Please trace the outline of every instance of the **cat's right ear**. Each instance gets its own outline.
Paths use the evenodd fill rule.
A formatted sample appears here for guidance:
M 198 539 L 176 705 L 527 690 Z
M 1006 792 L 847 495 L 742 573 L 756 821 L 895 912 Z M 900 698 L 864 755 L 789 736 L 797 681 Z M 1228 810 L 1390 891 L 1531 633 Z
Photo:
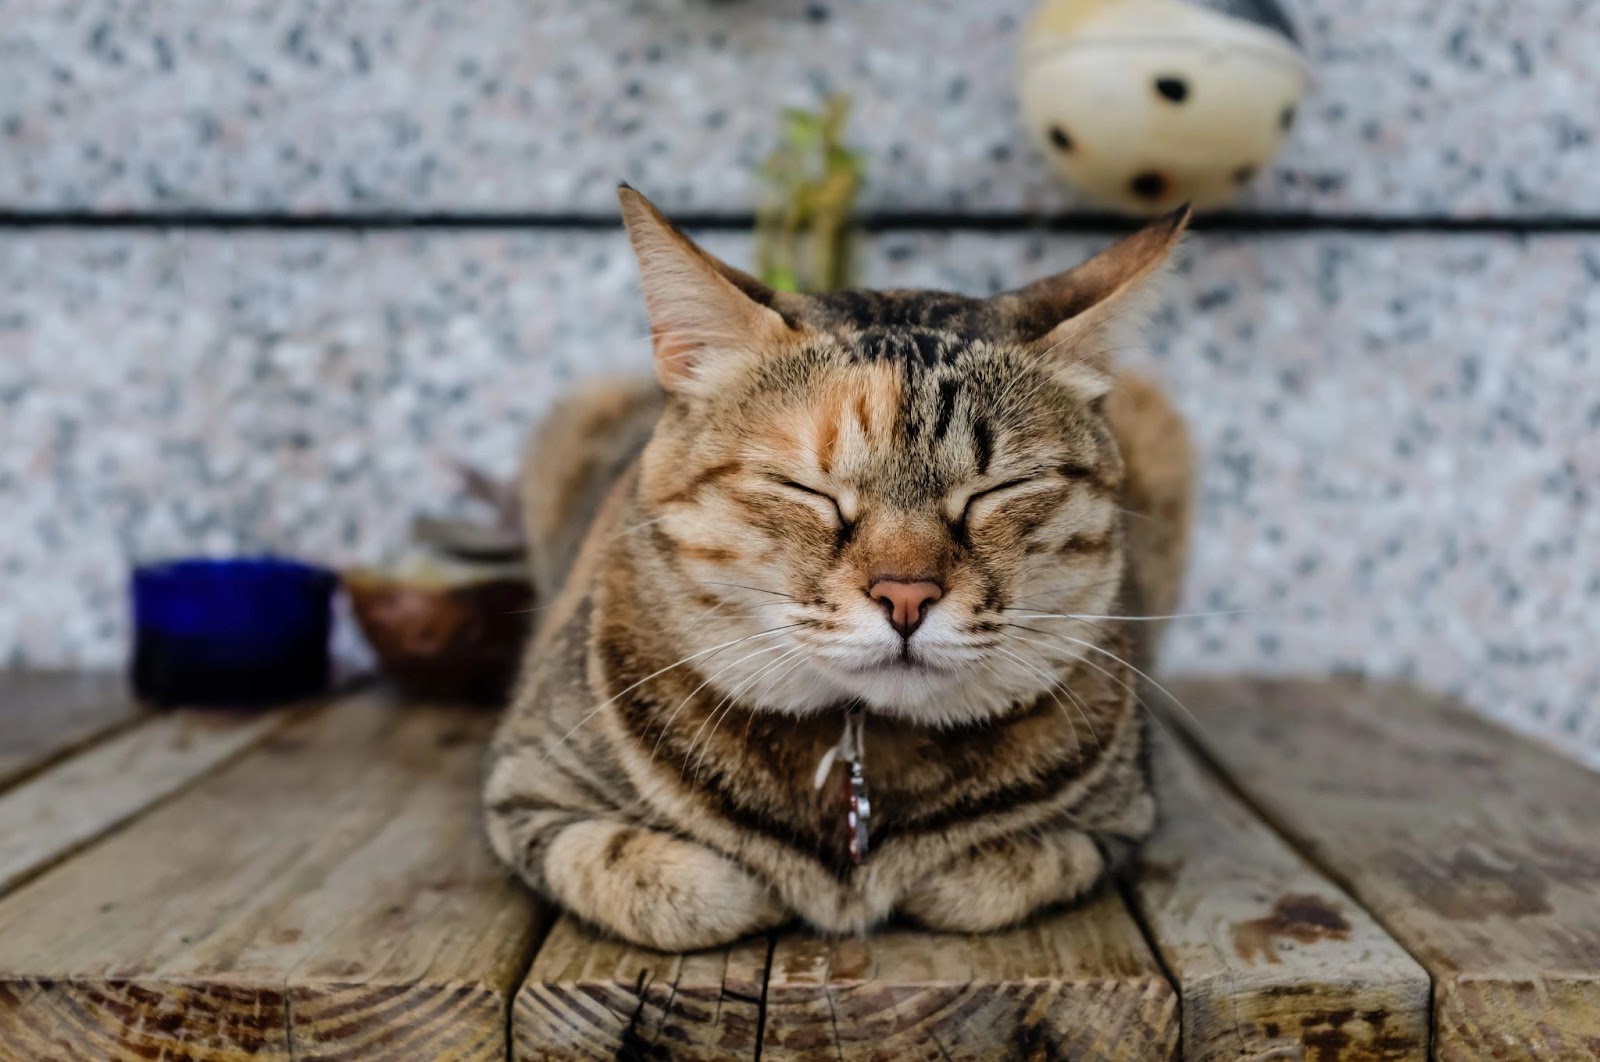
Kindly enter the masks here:
M 770 306 L 774 293 L 753 278 L 711 256 L 673 226 L 643 195 L 625 183 L 618 190 L 624 223 L 639 263 L 647 311 L 650 319 L 657 376 L 669 392 L 690 395 L 711 392 L 792 330 L 783 317 Z
M 1052 361 L 1059 376 L 1090 399 L 1104 394 L 1112 384 L 1111 351 L 1127 341 L 1114 335 L 1118 328 L 1127 328 L 1130 308 L 1136 308 L 1153 277 L 1162 269 L 1178 245 L 1191 217 L 1187 204 L 1116 243 L 1076 267 L 1011 292 L 994 297 L 992 301 L 1020 336 L 1034 343 Z

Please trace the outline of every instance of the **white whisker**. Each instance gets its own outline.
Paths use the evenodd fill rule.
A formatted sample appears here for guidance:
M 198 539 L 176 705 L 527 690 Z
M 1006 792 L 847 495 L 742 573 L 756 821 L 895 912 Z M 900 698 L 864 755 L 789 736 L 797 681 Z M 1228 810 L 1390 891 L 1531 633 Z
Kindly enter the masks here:
M 1240 609 L 1235 610 L 1140 616 L 1124 615 L 1069 614 L 1033 612 L 1019 617 L 1026 619 L 1061 619 L 1087 621 L 1152 621 L 1203 618 L 1249 614 L 1254 610 Z M 1008 612 L 1027 612 L 1022 609 L 1007 608 L 1002 611 Z
M 1006 655 L 1036 675 L 1044 679 L 1046 683 L 1045 691 L 1053 698 L 1066 716 L 1070 719 L 1070 712 L 1055 693 L 1056 688 L 1066 689 L 1059 677 L 1051 674 L 1031 664 L 1019 655 L 1004 646 L 996 646 L 997 650 Z M 1079 713 L 1099 749 L 1103 752 L 1103 748 L 1088 716 L 1081 705 L 1079 701 Z
M 761 676 L 803 650 L 799 647 L 791 647 L 785 654 L 764 665 L 732 690 L 714 706 L 690 740 L 689 750 L 685 755 L 685 769 L 688 769 L 688 758 L 699 742 L 700 735 L 708 724 L 714 724 L 696 760 L 694 767 L 694 779 L 698 783 L 699 772 L 721 719 L 739 707 L 738 696 Z
M 731 640 L 687 656 L 642 678 L 601 703 L 583 717 L 555 743 L 545 750 L 545 759 L 568 740 L 574 733 L 606 707 L 638 687 L 666 672 L 698 658 L 756 638 L 774 635 L 801 625 L 796 623 L 760 632 L 741 638 Z
M 1171 739 L 1172 735 L 1165 721 L 1155 712 L 1145 705 L 1136 688 L 1132 686 L 1105 668 L 1082 656 L 1073 656 L 1073 660 L 1091 668 L 1115 682 L 1131 695 L 1134 702 L 1145 710 L 1167 736 Z M 1021 641 L 1053 649 L 1058 652 L 1066 652 L 1045 642 L 1017 637 Z
M 791 601 L 799 601 L 792 595 L 764 588 L 736 583 L 704 580 L 703 585 L 731 587 L 767 594 L 784 598 Z
M 614 541 L 628 535 L 644 529 L 659 523 L 668 518 L 665 514 L 664 515 L 626 527 L 616 532 L 609 541 Z
M 652 750 L 651 757 L 652 763 L 659 751 L 660 745 L 674 721 L 685 706 L 702 690 L 722 674 L 751 660 L 757 656 L 784 648 L 780 643 L 755 650 L 725 665 L 703 681 L 679 701 L 662 725 L 661 732 Z
M 1183 702 L 1146 672 L 1114 653 L 1090 642 L 1065 635 L 1055 635 L 1050 632 L 1033 631 L 1052 637 L 1058 637 L 1102 654 L 1127 667 L 1150 684 L 1167 698 L 1186 715 L 1198 730 L 1202 727 L 1199 721 L 1186 706 Z

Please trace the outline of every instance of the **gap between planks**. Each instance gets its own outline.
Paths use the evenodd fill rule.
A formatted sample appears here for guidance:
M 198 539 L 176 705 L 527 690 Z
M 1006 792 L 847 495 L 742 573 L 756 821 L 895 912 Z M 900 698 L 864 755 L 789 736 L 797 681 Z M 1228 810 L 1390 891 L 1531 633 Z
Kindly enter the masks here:
M 514 1001 L 512 1028 L 513 1057 L 520 1062 L 599 1062 L 618 1058 L 657 1057 L 706 1062 L 723 1059 L 754 1059 L 762 1036 L 763 999 L 772 949 L 767 936 L 749 938 L 722 949 L 683 954 L 660 953 L 602 936 L 566 914 L 559 919 L 539 949 Z
M 30 1062 L 81 1059 L 257 1060 L 391 1058 L 494 1062 L 507 1054 L 507 1010 L 546 919 L 543 908 L 505 877 L 475 829 L 479 753 L 492 720 L 484 714 L 426 706 L 398 706 L 379 696 L 355 696 L 311 713 L 171 801 L 0 900 L 0 1043 L 15 1045 Z
M 1410 1062 L 1428 1057 L 1431 983 L 1428 974 L 1346 891 L 1328 879 L 1248 807 L 1180 738 L 1158 737 L 1154 767 L 1166 805 L 1161 826 L 1147 847 L 1147 870 L 1127 883 L 1119 901 L 1100 898 L 1098 910 L 1055 912 L 1017 930 L 976 940 L 888 928 L 865 940 L 824 940 L 798 929 L 772 937 L 758 1007 L 755 1042 L 743 1057 L 807 1060 L 1010 1057 L 1029 1045 L 1081 1057 L 1166 1057 L 1170 1042 L 1158 1035 L 1142 1045 L 1119 1035 L 1100 1042 L 1072 1040 L 1077 1024 L 1119 1030 L 1117 1018 L 1071 996 L 1073 977 L 1046 957 L 1050 936 L 1069 936 L 1086 925 L 1130 927 L 1126 951 L 1146 953 L 1149 980 L 1181 995 L 1183 1057 L 1201 1062 L 1306 1057 L 1320 1060 Z M 693 1015 L 673 1014 L 673 1000 L 684 973 L 674 958 L 602 941 L 568 918 L 537 959 L 519 996 L 512 1036 L 522 1060 L 600 1059 L 662 1044 L 661 1029 L 674 1028 L 680 1058 L 712 1057 Z M 1042 1024 L 1014 986 L 1054 980 Z M 951 973 L 987 946 L 1032 959 Z M 714 977 L 695 983 L 702 996 L 724 985 Z M 1080 955 L 1097 950 L 1080 940 L 1068 950 Z M 640 1040 L 640 1017 L 648 1011 L 650 1035 Z M 973 983 L 988 984 L 974 1000 Z
M 1395 683 L 1260 679 L 1189 681 L 1178 685 L 1193 722 L 1180 724 L 1252 807 L 1315 864 L 1354 895 L 1427 970 L 1432 982 L 1432 1051 L 1438 1062 L 1474 1062 L 1479 1059 L 1600 1058 L 1600 861 L 1600 777 L 1436 696 Z
M 615 971 L 638 961 L 638 957 L 618 959 L 614 964 L 608 989 L 605 971 L 598 966 L 580 976 L 550 978 L 539 972 L 541 959 L 551 959 L 556 953 L 550 942 L 557 938 L 554 929 L 542 948 L 536 945 L 539 917 L 536 913 L 521 927 L 524 934 L 521 948 L 498 968 L 505 984 L 513 986 L 523 982 L 522 973 L 528 973 L 523 990 L 516 994 L 514 1007 L 509 1004 L 510 989 L 495 1002 L 496 993 L 492 991 L 487 998 L 479 994 L 473 999 L 456 999 L 453 1004 L 447 997 L 443 1004 L 439 1003 L 439 983 L 430 985 L 426 994 L 438 1005 L 449 1007 L 455 1004 L 457 1013 L 464 1007 L 479 1015 L 469 1023 L 480 1032 L 456 1042 L 467 1054 L 459 1053 L 440 1057 L 499 1057 L 509 1048 L 519 1052 L 519 1058 L 615 1057 L 615 1053 L 592 1053 L 562 1054 L 536 1042 L 529 1048 L 526 1026 L 522 1013 L 529 985 L 549 983 L 599 986 L 606 991 L 632 991 L 632 1009 L 619 1008 L 634 1036 L 648 1037 L 651 1044 L 662 1044 L 664 1038 L 673 1044 L 674 1057 L 728 1057 L 726 1052 L 718 1053 L 721 1047 L 733 1046 L 731 1041 L 722 1044 L 709 1040 L 694 1042 L 695 1033 L 686 1033 L 685 1029 L 694 1025 L 692 1007 L 712 1006 L 711 1014 L 719 1020 L 722 1016 L 721 1007 L 727 1005 L 750 1012 L 735 1024 L 743 1030 L 737 1035 L 748 1040 L 748 1055 L 739 1047 L 740 1057 L 756 1057 L 757 1052 L 770 1059 L 801 1058 L 856 1059 L 916 1057 L 898 1049 L 884 1053 L 886 1043 L 909 1045 L 908 1032 L 918 1028 L 918 1023 L 930 1019 L 939 1020 L 940 1007 L 951 1007 L 964 1019 L 954 1022 L 955 1035 L 947 1041 L 942 1032 L 928 1038 L 927 1049 L 939 1051 L 928 1058 L 990 1057 L 999 1040 L 994 1034 L 997 1029 L 1011 1029 L 1030 1028 L 1037 1034 L 1041 1027 L 1020 1025 L 1016 1016 L 1021 1012 L 1013 1003 L 1008 1013 L 1004 1004 L 996 1012 L 993 1003 L 978 1003 L 976 1011 L 961 1011 L 959 1005 L 951 1002 L 949 986 L 959 979 L 939 976 L 917 975 L 913 968 L 919 963 L 938 962 L 938 957 L 928 958 L 926 946 L 913 943 L 919 939 L 927 941 L 926 935 L 893 929 L 866 942 L 850 941 L 819 942 L 805 933 L 792 932 L 770 940 L 760 938 L 736 947 L 744 947 L 745 953 L 734 965 L 739 968 L 730 974 L 730 961 L 727 953 L 712 953 L 709 959 L 705 956 L 657 956 L 646 961 L 677 963 L 663 1001 L 660 986 L 652 990 L 650 982 L 615 976 Z M 1203 1011 L 1196 1006 L 1202 1001 L 1201 990 L 1220 989 L 1234 1001 L 1228 1005 L 1235 1008 L 1226 1014 L 1233 1030 L 1225 1035 L 1237 1035 L 1237 1030 L 1250 1022 L 1241 1021 L 1237 1001 L 1241 982 L 1232 979 L 1238 971 L 1225 968 L 1222 975 L 1208 983 L 1205 977 L 1194 974 L 1197 969 L 1204 973 L 1204 967 L 1175 958 L 1174 941 L 1180 941 L 1187 912 L 1180 904 L 1176 912 L 1162 908 L 1163 896 L 1170 902 L 1172 896 L 1161 891 L 1173 887 L 1161 872 L 1163 833 L 1158 833 L 1152 844 L 1152 856 L 1158 864 L 1156 872 L 1131 884 L 1128 893 L 1129 904 L 1141 911 L 1144 933 L 1135 932 L 1148 960 L 1145 970 L 1154 974 L 1154 980 L 1166 989 L 1168 1021 L 1176 1019 L 1176 998 L 1167 984 L 1168 976 L 1183 989 L 1184 999 L 1185 1042 L 1192 1048 L 1203 1045 L 1190 1021 L 1191 1016 L 1197 1018 Z M 1459 963 L 1449 982 L 1449 991 L 1444 998 L 1436 1002 L 1441 1020 L 1448 1018 L 1457 1023 L 1450 1031 L 1454 1039 L 1440 1044 L 1439 1057 L 1443 1059 L 1476 1057 L 1460 1045 L 1473 1037 L 1485 1042 L 1497 1034 L 1497 1026 L 1489 1019 L 1500 1012 L 1515 1017 L 1518 1012 L 1531 1013 L 1531 1008 L 1559 1005 L 1562 1014 L 1580 1017 L 1592 1001 L 1593 979 L 1577 981 L 1559 979 L 1542 997 L 1539 993 L 1525 994 L 1526 998 L 1518 998 L 1514 986 L 1493 973 L 1459 968 Z M 353 1033 L 340 1021 L 351 1005 L 359 1012 L 364 1007 L 371 1008 L 369 978 L 355 979 L 349 971 L 335 971 L 331 967 L 319 969 L 316 962 L 304 967 L 296 965 L 295 970 L 309 974 L 309 983 L 299 992 L 286 992 L 279 995 L 283 1033 L 287 1042 L 286 1051 L 290 1051 L 298 1040 L 311 1036 L 332 1035 L 346 1047 L 357 1047 L 361 1044 L 374 1044 L 389 1034 L 384 1024 L 373 1025 L 371 1013 L 364 1015 L 365 1026 Z M 1333 928 L 1338 932 L 1348 933 L 1351 940 L 1362 939 L 1370 931 L 1361 922 L 1366 916 L 1354 902 L 1344 906 L 1348 898 L 1342 891 L 1329 885 L 1313 872 L 1313 877 L 1302 885 L 1294 885 L 1287 895 L 1304 897 L 1315 894 L 1336 917 L 1331 920 L 1325 910 L 1310 911 L 1311 925 L 1293 928 L 1293 918 L 1284 919 L 1279 916 L 1295 913 L 1262 900 L 1266 905 L 1260 913 L 1253 913 L 1248 918 L 1228 916 L 1228 926 L 1262 921 L 1271 922 L 1259 939 L 1251 936 L 1249 943 L 1241 945 L 1238 939 L 1231 939 L 1231 956 L 1226 960 L 1263 968 L 1253 973 L 1277 974 L 1283 972 L 1266 969 L 1276 965 L 1288 965 L 1287 957 L 1291 952 L 1282 951 L 1281 929 L 1288 924 L 1291 940 L 1297 933 L 1315 935 L 1317 931 Z M 1263 685 L 1260 690 L 1249 684 L 1215 684 L 1222 692 L 1213 691 L 1213 699 L 1221 698 L 1224 706 L 1211 709 L 1220 716 L 1226 716 L 1230 698 L 1256 698 L 1252 710 L 1256 718 L 1278 724 L 1258 740 L 1247 735 L 1238 742 L 1230 742 L 1229 750 L 1237 756 L 1249 752 L 1251 740 L 1265 748 L 1272 748 L 1272 742 L 1292 740 L 1297 736 L 1291 727 L 1287 737 L 1275 707 L 1306 700 L 1321 711 L 1321 725 L 1326 728 L 1331 720 L 1346 719 L 1345 726 L 1350 726 L 1348 705 L 1342 709 L 1336 704 L 1326 704 L 1325 699 L 1351 696 L 1337 692 L 1342 685 L 1328 683 L 1314 686 L 1276 685 Z M 1216 804 L 1225 814 L 1209 817 L 1207 822 L 1219 822 L 1234 833 L 1247 836 L 1247 848 L 1255 852 L 1270 851 L 1276 845 L 1288 854 L 1287 860 L 1274 857 L 1265 860 L 1269 867 L 1275 862 L 1278 878 L 1292 881 L 1308 872 L 1304 860 L 1261 824 L 1257 818 L 1247 814 L 1230 824 L 1225 813 L 1230 800 L 1242 811 L 1243 806 L 1225 789 L 1232 785 L 1232 775 L 1225 771 L 1219 775 L 1196 767 L 1187 783 L 1189 799 L 1169 803 L 1169 810 L 1190 812 L 1207 803 Z M 1257 793 L 1257 799 L 1246 801 L 1254 807 L 1256 815 L 1272 820 L 1279 830 L 1289 836 L 1313 861 L 1331 866 L 1334 876 L 1360 891 L 1362 884 L 1359 866 L 1352 870 L 1337 859 L 1330 859 L 1327 846 L 1316 844 L 1316 834 L 1314 817 L 1308 820 L 1305 807 L 1292 807 L 1279 815 L 1272 812 L 1273 801 L 1262 803 Z M 1395 1041 L 1380 1044 L 1375 1038 L 1376 1030 L 1345 1021 L 1338 1029 L 1326 1030 L 1311 1028 L 1313 1033 L 1321 1038 L 1320 1045 L 1308 1043 L 1302 1038 L 1302 1047 L 1339 1048 L 1339 1053 L 1317 1056 L 1333 1058 L 1411 1058 L 1409 1045 Z M 225 757 L 180 794 L 172 795 L 145 817 L 123 827 L 123 832 L 114 836 L 103 845 L 78 858 L 58 865 L 51 875 L 51 881 L 64 874 L 71 880 L 75 862 L 95 856 L 107 845 L 114 845 L 129 833 L 138 833 L 154 817 L 169 816 L 175 807 L 193 802 L 195 790 L 211 786 L 249 766 L 256 756 L 246 756 L 241 763 L 231 762 Z M 1443 752 L 1430 747 L 1429 752 L 1457 757 L 1467 774 L 1487 772 L 1488 781 L 1504 781 L 1496 778 L 1497 768 L 1493 751 L 1501 740 L 1513 740 L 1496 734 L 1487 752 L 1481 742 L 1473 744 L 1469 727 L 1466 738 L 1440 729 L 1424 711 L 1413 704 L 1413 713 L 1423 715 L 1423 725 L 1434 726 L 1427 733 L 1430 741 L 1443 747 Z M 182 1003 L 183 1014 L 216 1015 L 236 1008 L 247 999 L 251 1006 L 272 1008 L 272 1002 L 257 991 L 238 994 L 250 982 L 247 977 L 243 985 L 234 977 L 223 977 L 209 989 L 198 993 L 176 993 L 171 998 Z M 904 992 L 874 999 L 874 991 L 896 983 L 891 980 L 874 980 L 867 970 L 878 971 L 886 964 L 891 968 L 899 966 L 912 971 L 912 976 L 899 977 Z M 851 1035 L 842 1035 L 836 1024 L 841 1005 L 847 1015 L 855 1008 L 867 1030 L 865 1035 L 859 1029 L 847 1030 Z M 397 1007 L 405 1005 L 408 983 L 403 979 L 391 979 L 385 982 L 380 978 L 381 985 Z M 367 724 L 358 724 L 353 732 L 341 732 L 335 726 L 332 740 L 347 751 L 362 744 L 352 738 L 365 725 L 371 730 L 372 719 Z M 1424 958 L 1435 971 L 1448 967 L 1449 949 L 1440 950 L 1435 940 Z M 1428 943 L 1427 934 L 1420 935 L 1415 920 L 1407 921 L 1403 918 L 1390 924 L 1398 933 L 1403 932 L 1412 940 Z M 1565 1026 L 1535 1034 L 1546 1037 L 1545 1043 L 1557 1042 L 1566 1045 L 1580 1041 L 1565 1040 L 1551 1041 L 1550 1036 L 1582 1035 L 1582 1024 L 1574 1027 Z M 1309 942 L 1296 941 L 1293 951 L 1334 949 L 1337 940 L 1317 939 Z M 164 978 L 172 971 L 162 971 L 153 981 L 134 977 L 128 983 L 158 990 L 168 983 Z M 1264 1035 L 1268 1042 L 1263 1051 L 1276 1051 L 1268 1022 L 1256 1017 L 1254 1035 Z M 454 821 L 461 811 L 458 804 L 455 810 L 442 813 L 437 805 L 431 811 L 439 817 L 431 821 L 434 825 Z M 1415 984 L 1402 963 L 1394 965 L 1391 972 L 1399 971 L 1395 983 L 1402 987 Z M 371 926 L 359 926 L 361 919 L 359 913 L 352 919 L 347 915 L 340 923 L 351 921 L 358 924 L 353 936 L 346 932 L 347 943 L 369 931 Z M 1282 787 L 1285 783 L 1271 776 L 1264 781 L 1256 774 L 1250 774 L 1251 783 L 1259 790 L 1263 785 Z M 1400 746 L 1412 751 L 1404 740 L 1406 725 L 1417 727 L 1419 723 L 1389 720 L 1389 727 L 1400 727 Z M 403 770 L 399 772 L 399 793 L 405 792 L 407 777 L 414 783 L 420 777 L 425 780 L 428 775 L 414 776 Z M 234 949 L 249 942 L 241 938 L 220 948 L 222 953 L 237 957 Z M 583 945 L 580 927 L 568 926 L 568 937 L 577 932 L 578 936 L 572 950 L 581 950 Z M 1383 728 L 1375 723 L 1362 723 L 1358 718 L 1355 725 L 1370 738 L 1372 727 Z M 1063 1005 L 1046 1008 L 1080 1015 L 1087 1012 Z M 1123 1054 L 1102 1054 L 1101 1057 L 1124 1057 L 1129 1044 L 1119 1041 L 1116 1046 Z M 1328 785 L 1333 783 L 1312 775 L 1304 781 L 1309 785 Z M 400 740 L 400 752 L 416 746 L 417 738 Z M 1278 949 L 1278 964 L 1266 959 L 1268 947 Z M 903 933 L 913 944 L 896 944 L 894 933 Z M 1146 1057 L 1162 1057 L 1163 1042 L 1152 1044 L 1155 1053 Z M 352 877 L 363 881 L 370 871 L 359 867 Z M 58 768 L 35 778 L 36 783 L 46 783 Z M 1390 695 L 1398 701 L 1406 701 L 1416 695 L 1396 693 Z M 825 1007 L 829 1031 L 821 1029 L 820 1017 Z M 1207 880 L 1205 874 L 1200 874 L 1189 884 L 1191 888 Z M 1160 953 L 1165 962 L 1166 972 L 1155 963 L 1155 953 Z M 304 1006 L 305 1024 L 296 1020 L 295 1012 Z M 474 802 L 470 783 L 465 799 L 469 807 Z M 13 897 L 24 892 L 40 895 L 39 890 L 26 886 Z M 999 937 L 982 938 L 983 946 L 992 946 Z M 1046 1026 L 1041 1043 L 1050 1043 L 1051 1031 Z M 404 838 L 405 830 L 387 836 L 390 841 Z M 4 956 L 5 933 L 0 932 L 0 957 Z M 1529 758 L 1525 753 L 1509 757 L 1521 763 Z M 382 741 L 381 733 L 373 731 L 367 740 Z M 9 909 L 5 901 L 0 901 L 0 917 Z M 1004 984 L 1010 983 L 1003 977 L 991 978 L 993 983 Z M 1070 918 L 1074 913 L 1068 912 L 1046 918 Z M 422 834 L 433 834 L 433 825 L 421 829 Z M 942 948 L 954 938 L 938 938 Z M 483 1039 L 488 1026 L 494 1027 L 488 1040 Z M 817 975 L 819 961 L 825 968 L 820 979 Z M 304 798 L 290 787 L 288 796 Z M 1241 1040 L 1241 1048 L 1252 1046 L 1249 1040 Z M 464 799 L 460 791 L 453 790 L 456 800 Z M 5 967 L 0 963 L 0 980 L 5 977 Z M 999 1012 L 1000 1018 L 992 1020 L 984 1017 Z M 1535 756 L 1533 761 L 1536 767 L 1545 761 Z M 1357 789 L 1349 798 L 1358 798 L 1363 794 Z M 430 732 L 442 737 L 436 724 Z M 126 739 L 141 731 L 135 730 L 123 735 Z M 595 1001 L 590 995 L 583 1005 L 588 1006 Z M 445 996 L 449 997 L 450 984 L 445 982 Z M 1155 1024 L 1161 1026 L 1161 1016 L 1157 1012 Z M 274 913 L 281 920 L 285 911 L 279 910 Z M 1372 888 L 1369 884 L 1367 900 L 1370 904 Z M 323 951 L 327 961 L 337 958 Z M 1292 712 L 1280 713 L 1292 721 Z M 270 944 L 266 949 L 269 956 L 275 949 Z M 1219 946 L 1221 954 L 1228 955 L 1228 949 Z M 321 1057 L 314 1050 L 306 1057 Z M 236 760 L 247 749 L 233 754 Z M 1227 1030 L 1227 1021 L 1216 1027 Z M 0 1025 L 4 1025 L 5 1017 L 0 1012 Z M 120 883 L 113 879 L 108 883 L 113 887 Z M 1347 928 L 1337 929 L 1341 919 Z M 1390 916 L 1385 914 L 1382 921 L 1391 922 Z M 921 1005 L 930 999 L 935 1001 L 929 1006 Z M 1595 793 L 1593 789 L 1582 789 L 1583 793 Z M 291 916 L 294 908 L 292 901 L 288 906 Z M 1367 1054 L 1360 1053 L 1363 1048 L 1372 1048 Z M 1064 1035 L 1071 1030 L 1059 1030 L 1055 1032 Z M 1258 1052 L 1254 1057 L 1272 1057 Z M 1174 1033 L 1172 1050 L 1176 1049 L 1176 1038 Z M 460 779 L 458 766 L 453 777 Z M 1014 1037 L 1012 1047 L 1021 1045 Z M 691 1050 L 701 1050 L 701 1055 L 694 1055 Z M 385 787 L 397 783 L 391 778 Z M 324 733 L 323 744 L 331 739 Z M 1297 791 L 1292 787 L 1288 792 L 1291 796 Z M 339 757 L 334 757 L 329 763 L 337 763 Z M 1285 1030 L 1280 1026 L 1278 1040 Z M 0 807 L 4 806 L 5 798 L 0 798 Z M 5 927 L 4 919 L 0 918 L 0 927 Z M 793 970 L 784 969 L 787 961 Z M 176 967 L 181 970 L 184 965 L 181 961 Z M 1328 1039 L 1328 1032 L 1338 1035 Z M 1380 936 L 1379 943 L 1388 938 Z M 1424 920 L 1423 929 L 1429 928 Z M 1346 1037 L 1342 1043 L 1338 1036 Z M 1206 1055 L 1189 1055 L 1202 1058 Z
M 78 751 L 138 723 L 147 714 L 128 693 L 126 679 L 121 673 L 17 670 L 0 670 L 0 792 L 27 780 Z
M 1187 1062 L 1237 1062 L 1244 1059 L 1313 1058 L 1323 1062 L 1421 1062 L 1428 1057 L 1430 980 L 1425 970 L 1344 890 L 1324 876 L 1234 794 L 1176 738 L 1162 733 L 1154 743 L 1152 768 L 1162 811 L 1158 829 L 1145 845 L 1143 870 L 1124 882 L 1125 894 L 1182 1000 L 1183 1048 Z
M 990 1059 L 1060 1058 L 1165 1062 L 1178 1056 L 1178 998 L 1119 895 L 1106 889 L 1078 906 L 1048 911 L 1013 929 L 980 935 L 937 934 L 890 926 L 864 939 L 825 940 L 802 930 L 784 934 L 778 940 L 769 979 L 764 1058 L 773 1062 L 897 1062 L 978 1062 Z
M 181 709 L 149 717 L 52 766 L 0 795 L 0 896 L 176 796 L 233 761 L 296 718 L 294 709 L 247 715 Z
M 516 998 L 512 1033 L 517 1062 L 599 1062 L 616 1058 L 661 1057 L 706 1062 L 717 1059 L 761 1059 L 767 1062 L 869 1062 L 922 1059 L 932 1062 L 1037 1056 L 1166 1061 L 1177 1057 L 1177 997 L 1118 895 L 1105 891 L 1080 907 L 1050 912 L 1016 929 L 976 936 L 926 933 L 892 925 L 861 938 L 825 939 L 799 928 L 739 942 L 729 948 L 677 956 L 658 953 L 601 936 L 569 916 L 562 918 L 544 942 Z

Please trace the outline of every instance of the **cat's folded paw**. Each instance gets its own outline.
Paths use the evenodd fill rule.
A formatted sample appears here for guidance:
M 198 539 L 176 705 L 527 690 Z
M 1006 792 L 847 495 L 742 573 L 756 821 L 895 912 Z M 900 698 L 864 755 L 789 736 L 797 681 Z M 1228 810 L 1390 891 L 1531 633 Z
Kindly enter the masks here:
M 948 932 L 988 932 L 1020 922 L 1041 908 L 1081 897 L 1099 883 L 1107 869 L 1098 849 L 1085 833 L 1065 831 L 1042 837 L 1011 838 L 985 846 L 943 868 L 908 893 L 900 903 L 901 914 L 928 928 Z
M 659 831 L 611 822 L 595 821 L 565 831 L 552 845 L 545 864 L 551 887 L 573 912 L 630 942 L 663 951 L 686 951 L 718 946 L 781 924 L 789 917 L 770 888 L 728 858 L 704 846 Z

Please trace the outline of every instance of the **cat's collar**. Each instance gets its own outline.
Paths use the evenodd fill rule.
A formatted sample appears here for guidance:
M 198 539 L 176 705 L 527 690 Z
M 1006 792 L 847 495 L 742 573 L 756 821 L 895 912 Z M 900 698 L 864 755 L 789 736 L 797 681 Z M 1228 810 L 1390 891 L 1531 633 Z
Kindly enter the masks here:
M 837 760 L 844 760 L 845 827 L 852 864 L 859 866 L 866 862 L 870 849 L 869 822 L 871 810 L 868 789 L 864 772 L 864 711 L 858 703 L 846 709 L 841 738 L 823 754 L 818 763 L 813 780 L 813 790 L 822 790 Z

